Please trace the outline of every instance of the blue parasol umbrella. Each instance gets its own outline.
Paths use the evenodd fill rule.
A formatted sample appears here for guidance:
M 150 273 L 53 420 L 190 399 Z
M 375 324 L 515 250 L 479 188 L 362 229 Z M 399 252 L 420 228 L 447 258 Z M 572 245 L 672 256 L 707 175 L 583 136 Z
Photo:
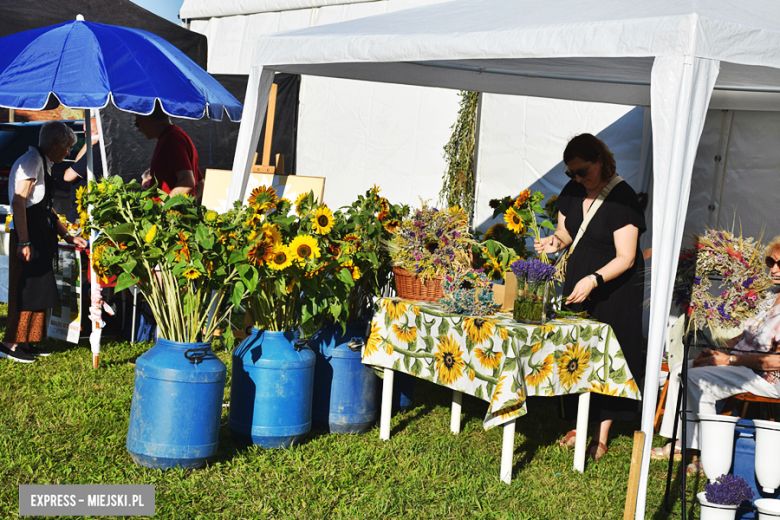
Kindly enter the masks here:
M 241 121 L 242 104 L 205 71 L 178 49 L 163 39 L 147 31 L 84 21 L 80 14 L 75 21 L 17 33 L 0 38 L 0 106 L 15 109 L 42 110 L 57 105 L 57 101 L 66 107 L 85 110 L 86 136 L 90 136 L 90 109 L 101 109 L 111 102 L 119 109 L 138 114 L 151 114 L 157 100 L 165 112 L 171 116 L 198 119 L 205 115 L 220 121 L 224 110 L 232 122 Z M 90 339 L 94 368 L 97 368 L 100 349 L 100 330 L 99 285 L 93 269 L 92 319 L 94 324 Z M 94 180 L 91 141 L 87 138 L 87 180 Z M 98 111 L 97 118 L 104 168 L 107 167 L 104 140 Z M 94 232 L 90 238 L 90 245 L 95 240 Z
M 104 108 L 111 100 L 120 110 L 149 115 L 154 109 L 155 100 L 159 99 L 163 110 L 171 116 L 198 119 L 205 116 L 221 121 L 223 109 L 232 122 L 241 120 L 242 104 L 205 71 L 172 44 L 153 34 L 142 30 L 77 20 L 14 34 L 0 38 L 0 106 L 17 109 L 42 110 L 53 95 L 65 106 L 78 109 Z

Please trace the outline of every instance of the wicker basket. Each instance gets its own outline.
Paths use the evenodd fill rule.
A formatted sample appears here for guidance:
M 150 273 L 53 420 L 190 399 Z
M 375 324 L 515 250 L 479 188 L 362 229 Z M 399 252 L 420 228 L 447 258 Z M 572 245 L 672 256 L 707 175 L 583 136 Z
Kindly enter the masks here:
M 425 301 L 437 301 L 443 297 L 443 293 L 441 281 L 442 277 L 438 276 L 423 282 L 419 277 L 414 274 L 399 267 L 394 267 L 395 281 L 397 293 L 400 298 L 412 300 Z

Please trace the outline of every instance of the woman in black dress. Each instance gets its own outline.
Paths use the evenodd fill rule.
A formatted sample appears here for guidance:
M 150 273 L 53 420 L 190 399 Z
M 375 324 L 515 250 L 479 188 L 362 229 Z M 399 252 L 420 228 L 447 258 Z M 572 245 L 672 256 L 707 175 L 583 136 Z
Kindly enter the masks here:
M 644 215 L 635 192 L 626 182 L 617 182 L 615 157 L 603 142 L 591 134 L 581 134 L 571 140 L 564 151 L 563 158 L 570 180 L 558 198 L 558 228 L 554 234 L 535 242 L 536 252 L 556 253 L 573 243 L 591 206 L 609 183 L 611 189 L 593 215 L 584 233 L 568 259 L 563 291 L 567 296 L 566 304 L 574 311 L 586 311 L 590 317 L 611 326 L 620 345 L 631 373 L 638 385 L 643 380 L 645 363 L 642 347 L 642 317 L 644 260 L 639 247 L 639 237 L 646 229 Z M 592 394 L 589 420 L 594 423 L 592 440 L 588 447 L 588 454 L 597 460 L 607 452 L 608 433 L 613 420 L 630 420 L 636 416 L 637 404 L 635 400 Z M 576 415 L 576 396 L 565 396 L 563 417 L 575 419 Z M 573 446 L 576 434 L 572 430 L 560 444 Z

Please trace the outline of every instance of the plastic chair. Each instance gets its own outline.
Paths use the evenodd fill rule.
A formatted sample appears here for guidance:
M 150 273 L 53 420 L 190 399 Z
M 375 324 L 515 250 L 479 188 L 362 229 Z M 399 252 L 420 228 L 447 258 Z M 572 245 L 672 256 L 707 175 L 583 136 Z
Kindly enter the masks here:
M 780 404 L 780 399 L 769 398 L 761 396 L 757 396 L 751 393 L 742 393 L 730 397 L 727 401 L 725 406 L 720 415 L 732 415 L 732 411 L 736 408 L 738 401 L 743 403 L 741 413 L 737 413 L 739 417 L 746 418 L 748 407 L 750 403 L 759 403 L 759 418 L 765 417 L 771 421 L 775 421 L 774 413 L 770 404 Z

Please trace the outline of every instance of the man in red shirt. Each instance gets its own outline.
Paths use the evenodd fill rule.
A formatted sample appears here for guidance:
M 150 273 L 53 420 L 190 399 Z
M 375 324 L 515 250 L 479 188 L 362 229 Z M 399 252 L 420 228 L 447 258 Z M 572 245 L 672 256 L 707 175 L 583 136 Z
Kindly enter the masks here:
M 146 138 L 158 140 L 152 158 L 150 170 L 151 176 L 143 179 L 142 187 L 146 189 L 152 185 L 155 178 L 160 189 L 170 195 L 183 194 L 192 194 L 200 197 L 203 181 L 203 177 L 198 165 L 198 154 L 189 136 L 179 127 L 171 122 L 170 118 L 157 103 L 153 112 L 149 115 L 135 115 L 135 125 Z

